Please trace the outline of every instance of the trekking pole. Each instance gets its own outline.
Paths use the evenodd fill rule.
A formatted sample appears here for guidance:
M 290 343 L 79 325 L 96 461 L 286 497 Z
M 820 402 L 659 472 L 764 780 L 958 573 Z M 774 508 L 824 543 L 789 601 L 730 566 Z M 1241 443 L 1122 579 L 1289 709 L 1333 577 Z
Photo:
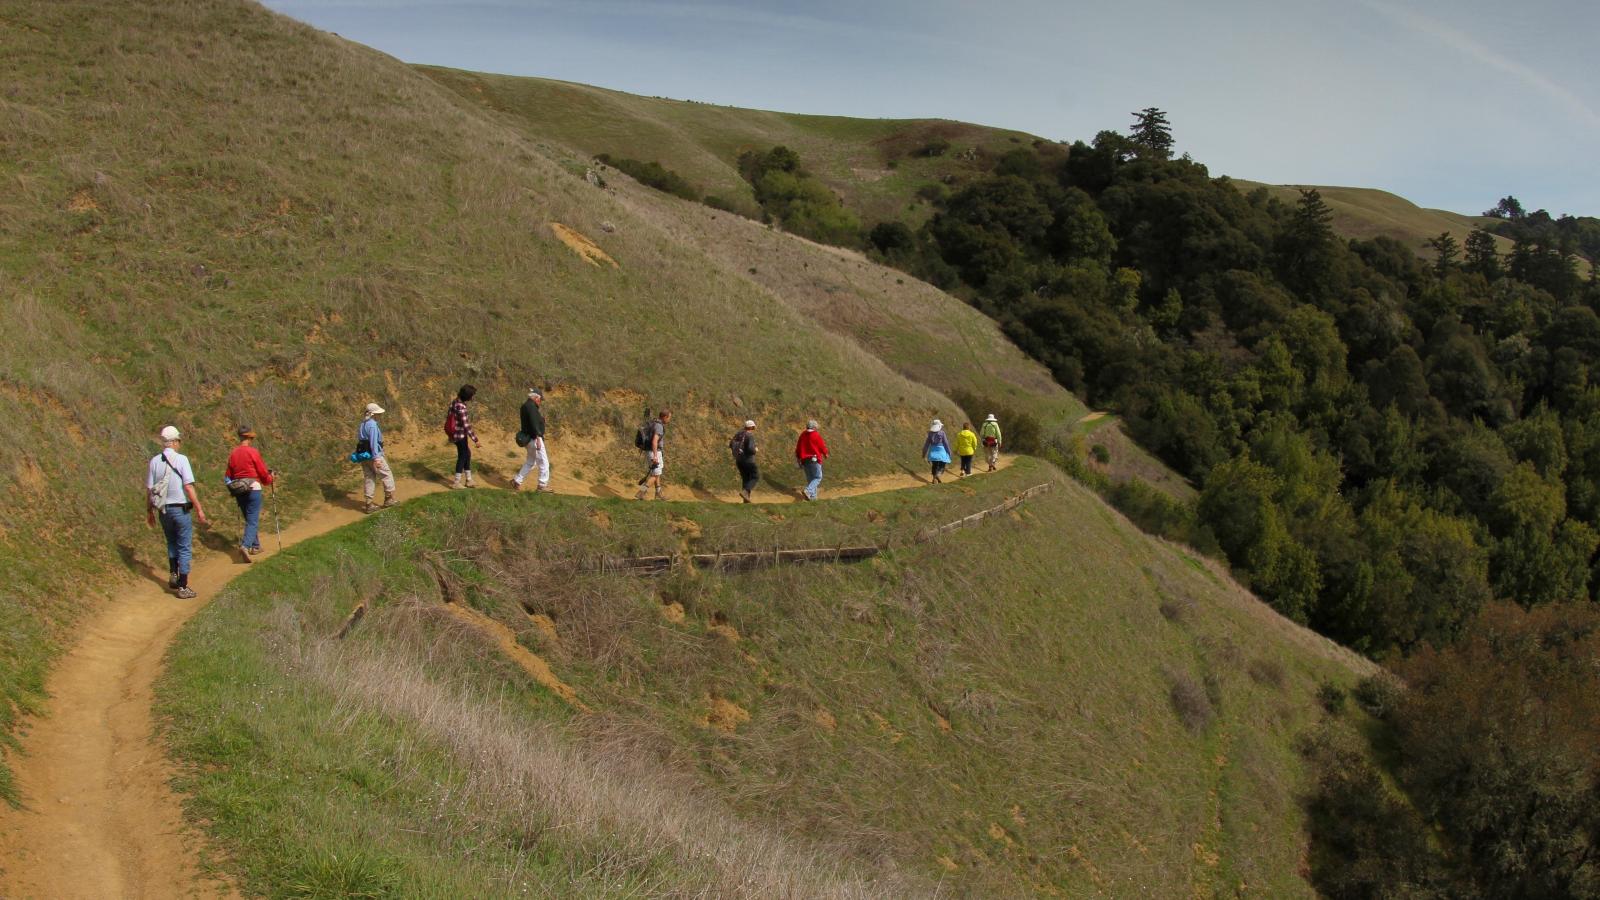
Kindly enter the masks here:
M 277 549 L 280 553 L 283 548 L 282 543 L 281 520 L 279 513 L 279 505 L 276 499 L 276 487 L 274 483 L 271 490 L 274 522 L 277 539 Z

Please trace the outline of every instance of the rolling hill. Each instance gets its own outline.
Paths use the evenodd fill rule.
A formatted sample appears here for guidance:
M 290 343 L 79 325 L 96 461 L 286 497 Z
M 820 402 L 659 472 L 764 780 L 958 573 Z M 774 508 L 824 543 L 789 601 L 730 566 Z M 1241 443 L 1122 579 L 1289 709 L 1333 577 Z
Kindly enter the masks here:
M 190 823 L 215 843 L 207 864 L 259 895 L 506 896 L 542 892 L 856 896 L 1137 893 L 1306 895 L 1296 736 L 1323 716 L 1316 691 L 1370 673 L 1367 663 L 1273 614 L 1209 561 L 1145 535 L 1046 462 L 1027 458 L 979 479 L 793 506 L 720 504 L 728 432 L 748 415 L 771 427 L 765 492 L 794 489 L 786 443 L 798 422 L 817 417 L 835 448 L 827 482 L 914 484 L 925 420 L 979 415 L 992 402 L 1059 435 L 1085 410 L 966 303 L 867 260 L 629 184 L 591 185 L 585 148 L 390 58 L 238 0 L 0 4 L 0 176 L 18 189 L 0 194 L 0 439 L 15 450 L 0 465 L 1 682 L 12 760 L 39 765 L 17 720 L 52 715 L 50 666 L 109 610 L 151 600 L 131 587 L 160 559 L 160 540 L 140 528 L 133 488 L 159 426 L 178 423 L 218 526 L 202 538 L 213 561 L 235 533 L 218 481 L 232 427 L 248 421 L 284 477 L 286 521 L 349 507 L 349 442 L 363 402 L 383 403 L 400 473 L 425 483 L 445 466 L 437 420 L 457 383 L 479 385 L 480 472 L 498 482 L 518 456 L 507 436 L 526 388 L 548 388 L 553 454 L 570 497 L 483 490 L 423 498 L 266 558 L 190 614 L 155 692 L 162 732 L 132 758 L 172 755 Z M 603 568 L 605 558 L 855 546 L 881 548 L 871 562 L 640 577 Z M 853 151 L 944 129 L 777 116 L 765 128 L 817 139 L 816 164 L 852 171 Z M 628 437 L 648 406 L 674 408 L 670 504 L 624 503 L 638 462 Z M 4 783 L 12 809 L 0 829 L 25 830 L 43 800 Z M 148 683 L 171 631 L 138 648 Z M 139 690 L 112 676 L 99 684 L 111 701 Z M 878 201 L 897 204 L 904 184 L 884 177 Z M 932 157 L 902 166 L 906 175 L 961 160 Z M 365 618 L 335 638 L 357 602 Z M 976 522 L 929 540 L 930 527 Z

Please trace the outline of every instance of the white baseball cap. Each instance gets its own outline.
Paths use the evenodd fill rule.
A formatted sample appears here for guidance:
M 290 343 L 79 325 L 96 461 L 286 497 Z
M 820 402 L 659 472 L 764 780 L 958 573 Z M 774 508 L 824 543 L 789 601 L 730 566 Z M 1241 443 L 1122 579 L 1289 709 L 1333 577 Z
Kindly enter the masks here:
M 366 415 L 375 415 L 382 414 L 386 411 L 375 402 L 373 403 L 368 403 L 365 408 Z
M 161 429 L 159 435 L 161 440 L 165 442 L 177 441 L 181 439 L 181 434 L 178 428 L 172 425 L 167 425 Z
M 745 428 L 755 428 L 756 424 L 754 420 L 747 420 L 743 423 Z
M 527 394 L 531 397 L 535 397 L 543 399 L 543 395 L 541 391 L 537 389 L 530 389 Z

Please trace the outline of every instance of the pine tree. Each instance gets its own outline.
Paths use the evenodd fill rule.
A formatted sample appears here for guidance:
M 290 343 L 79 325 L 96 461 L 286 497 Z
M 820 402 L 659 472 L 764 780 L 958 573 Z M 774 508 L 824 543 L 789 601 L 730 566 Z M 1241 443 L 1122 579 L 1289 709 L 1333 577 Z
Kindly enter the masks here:
M 1469 234 L 1464 244 L 1465 262 L 1465 270 L 1480 274 L 1487 280 L 1492 281 L 1502 276 L 1502 269 L 1494 238 L 1490 233 L 1480 228 Z
M 1436 252 L 1434 271 L 1439 278 L 1443 279 L 1456 267 L 1459 251 L 1458 241 L 1447 231 L 1442 232 L 1439 236 L 1428 241 L 1428 246 Z
M 1141 155 L 1146 153 L 1158 159 L 1165 160 L 1171 158 L 1174 143 L 1169 122 L 1165 112 L 1155 107 L 1150 107 L 1131 114 L 1135 119 L 1131 136 L 1133 143 L 1140 148 Z

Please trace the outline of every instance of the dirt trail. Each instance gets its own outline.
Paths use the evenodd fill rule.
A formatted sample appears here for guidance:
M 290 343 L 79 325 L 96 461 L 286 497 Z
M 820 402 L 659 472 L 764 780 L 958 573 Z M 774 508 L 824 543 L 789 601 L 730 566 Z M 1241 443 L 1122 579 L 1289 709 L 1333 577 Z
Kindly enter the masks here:
M 152 693 L 167 648 L 177 631 L 246 565 L 235 555 L 206 552 L 198 555 L 190 577 L 198 599 L 178 601 L 165 588 L 164 573 L 153 572 L 121 593 L 80 627 L 78 642 L 59 659 L 48 680 L 49 710 L 31 723 L 22 743 L 23 751 L 10 757 L 26 807 L 0 810 L 0 898 L 145 898 L 237 896 L 227 885 L 203 876 L 196 861 L 198 836 L 184 826 L 179 799 L 168 786 L 170 768 L 153 730 Z M 283 531 L 284 548 L 362 518 L 355 508 L 322 506 Z M 207 508 L 226 535 L 238 535 L 233 503 L 214 493 Z M 403 498 L 438 491 L 441 485 L 411 481 L 400 484 Z M 278 543 L 270 530 L 264 530 L 262 542 L 270 558 Z M 158 532 L 149 538 L 159 546 Z
M 0 897 L 63 900 L 111 898 L 237 897 L 232 887 L 201 872 L 198 860 L 199 835 L 184 825 L 179 797 L 169 787 L 171 769 L 153 729 L 153 691 L 167 648 L 180 628 L 247 566 L 236 555 L 202 551 L 197 556 L 190 580 L 199 597 L 189 601 L 175 599 L 165 588 L 164 573 L 151 571 L 79 626 L 77 643 L 58 660 L 47 681 L 47 713 L 31 721 L 19 752 L 8 754 L 25 807 L 20 810 L 0 808 Z M 319 506 L 282 532 L 284 549 L 363 518 L 353 504 Z M 911 488 L 928 483 L 927 474 L 909 472 L 822 485 L 823 499 Z M 582 482 L 561 473 L 559 455 L 551 486 L 559 493 L 594 497 L 631 496 L 631 491 Z M 665 490 L 666 499 L 738 502 L 737 492 L 692 490 L 669 482 Z M 234 539 L 238 525 L 231 502 L 214 493 L 207 504 L 221 533 Z M 405 499 L 446 489 L 443 478 L 432 481 L 400 479 L 400 496 Z M 798 494 L 764 490 L 755 494 L 759 503 L 798 502 Z M 276 551 L 277 537 L 263 529 L 264 560 Z M 506 485 L 491 481 L 477 489 L 487 490 Z M 149 537 L 159 547 L 159 533 Z

